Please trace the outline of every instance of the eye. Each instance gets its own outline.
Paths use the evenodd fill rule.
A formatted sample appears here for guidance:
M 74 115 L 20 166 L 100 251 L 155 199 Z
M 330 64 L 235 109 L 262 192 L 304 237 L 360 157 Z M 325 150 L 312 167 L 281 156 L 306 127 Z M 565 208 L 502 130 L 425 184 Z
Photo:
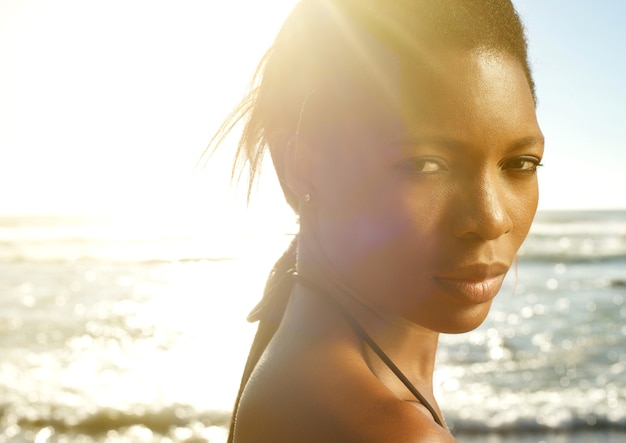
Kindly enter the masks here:
M 539 158 L 532 156 L 520 156 L 506 161 L 503 165 L 503 169 L 518 173 L 529 174 L 535 174 L 538 168 L 538 167 L 542 166 Z
M 431 157 L 417 157 L 402 161 L 400 165 L 402 168 L 410 172 L 418 174 L 435 174 L 446 171 L 447 167 L 444 161 L 440 159 Z

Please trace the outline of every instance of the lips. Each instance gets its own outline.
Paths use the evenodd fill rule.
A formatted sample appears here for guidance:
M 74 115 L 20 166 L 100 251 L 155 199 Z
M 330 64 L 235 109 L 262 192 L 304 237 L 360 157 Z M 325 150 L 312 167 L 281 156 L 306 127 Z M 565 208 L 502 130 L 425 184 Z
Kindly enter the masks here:
M 501 287 L 507 271 L 509 267 L 502 265 L 482 265 L 463 268 L 456 272 L 451 274 L 453 276 L 438 276 L 434 279 L 440 287 L 447 293 L 457 298 L 464 299 L 471 303 L 479 304 L 491 301 L 496 295 Z

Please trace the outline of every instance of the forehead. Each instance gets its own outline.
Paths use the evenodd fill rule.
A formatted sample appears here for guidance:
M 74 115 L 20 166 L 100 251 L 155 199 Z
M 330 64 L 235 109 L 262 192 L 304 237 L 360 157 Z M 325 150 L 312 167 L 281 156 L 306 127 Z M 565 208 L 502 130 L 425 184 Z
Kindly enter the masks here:
M 475 126 L 475 117 L 489 118 L 492 126 L 508 124 L 516 120 L 529 126 L 536 125 L 534 99 L 525 73 L 518 61 L 504 53 L 482 49 L 436 48 L 420 51 L 416 50 L 412 55 L 400 55 L 366 33 L 360 36 L 363 47 L 361 59 L 336 75 L 313 95 L 308 109 L 309 119 L 317 128 L 333 128 L 337 132 L 345 122 L 362 122 L 367 128 L 385 132 L 439 130 L 450 132 L 472 130 Z
M 465 50 L 448 50 L 428 58 L 421 68 L 414 69 L 408 68 L 402 69 L 397 79 L 400 106 L 397 110 L 397 114 L 407 125 L 425 128 L 435 123 L 450 130 L 456 129 L 471 132 L 477 121 L 489 122 L 491 127 L 502 125 L 536 125 L 535 106 L 533 95 L 525 73 L 519 62 L 509 55 L 499 52 L 478 49 L 469 51 Z

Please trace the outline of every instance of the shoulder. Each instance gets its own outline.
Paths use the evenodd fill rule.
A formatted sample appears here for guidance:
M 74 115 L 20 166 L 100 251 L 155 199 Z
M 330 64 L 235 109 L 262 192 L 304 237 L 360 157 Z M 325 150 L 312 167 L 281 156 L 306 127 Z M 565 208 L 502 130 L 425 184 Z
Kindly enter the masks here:
M 299 346 L 296 352 L 280 347 L 275 348 L 259 363 L 243 393 L 236 419 L 235 434 L 237 443 L 288 442 L 329 442 L 440 443 L 452 443 L 456 441 L 447 430 L 443 429 L 429 417 L 410 404 L 398 399 L 379 382 L 368 369 L 358 350 L 340 343 L 311 343 L 306 347 Z

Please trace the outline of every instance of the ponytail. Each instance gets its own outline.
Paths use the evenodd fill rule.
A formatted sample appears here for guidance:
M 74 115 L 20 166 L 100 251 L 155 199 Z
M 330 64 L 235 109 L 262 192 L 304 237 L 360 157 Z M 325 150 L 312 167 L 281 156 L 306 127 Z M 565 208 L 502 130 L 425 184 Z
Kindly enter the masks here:
M 250 323 L 259 321 L 258 328 L 250 349 L 242 377 L 231 420 L 227 443 L 232 443 L 234 439 L 235 420 L 242 394 L 249 379 L 260 358 L 274 335 L 282 319 L 294 284 L 293 276 L 296 266 L 297 235 L 295 236 L 283 255 L 278 259 L 270 273 L 264 291 L 263 298 L 251 312 L 247 319 Z

